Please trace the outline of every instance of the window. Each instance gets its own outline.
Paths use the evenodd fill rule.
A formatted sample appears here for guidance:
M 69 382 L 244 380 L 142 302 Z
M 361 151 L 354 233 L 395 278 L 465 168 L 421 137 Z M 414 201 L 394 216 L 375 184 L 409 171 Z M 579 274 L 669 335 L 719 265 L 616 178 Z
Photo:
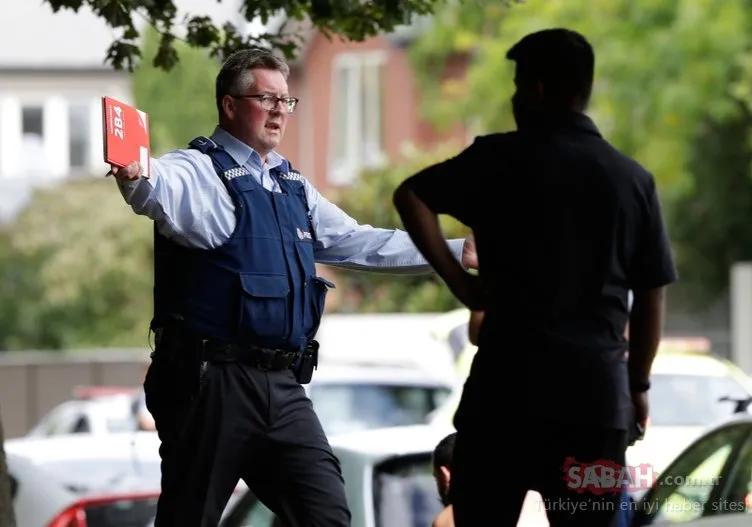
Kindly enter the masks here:
M 651 378 L 651 389 L 649 393 L 651 426 L 708 426 L 732 415 L 735 403 L 719 400 L 725 397 L 740 399 L 750 396 L 732 376 L 722 376 L 687 374 L 653 374 Z
M 376 527 L 407 527 L 431 525 L 434 518 L 442 509 L 432 471 L 431 452 L 420 455 L 395 457 L 376 466 L 374 470 L 374 510 L 376 514 Z
M 68 119 L 69 123 L 69 159 L 70 167 L 74 169 L 83 169 L 87 167 L 90 150 L 90 117 L 89 106 L 84 103 L 73 103 L 69 105 Z
M 330 176 L 332 183 L 339 184 L 352 182 L 363 168 L 376 166 L 383 161 L 383 103 L 385 58 L 381 53 L 343 54 L 335 60 L 334 71 L 332 108 L 333 114 L 333 159 Z
M 349 431 L 420 424 L 425 422 L 431 412 L 440 406 L 448 397 L 451 392 L 446 388 L 364 383 L 327 383 L 310 387 L 310 396 L 315 410 L 327 435 L 332 435 Z
M 33 176 L 46 175 L 48 168 L 44 145 L 44 109 L 40 106 L 24 106 L 22 109 L 22 134 L 21 157 L 22 164 L 21 170 L 24 175 Z
M 25 137 L 30 135 L 32 136 L 36 136 L 41 140 L 44 134 L 44 115 L 42 107 L 35 106 L 31 107 L 22 107 L 22 132 Z
M 718 508 L 717 514 L 738 514 L 743 513 L 752 515 L 752 437 L 750 437 L 730 477 L 730 484 L 728 488 L 727 494 L 722 502 L 723 506 Z
M 75 434 L 80 433 L 91 433 L 91 428 L 89 424 L 89 421 L 86 416 L 82 415 L 78 419 L 72 428 L 71 433 Z
M 724 485 L 728 471 L 729 463 L 735 456 L 749 432 L 748 425 L 735 425 L 723 428 L 703 438 L 688 449 L 666 470 L 661 474 L 655 487 L 645 497 L 635 525 L 645 525 L 658 520 L 665 523 L 682 523 L 694 520 L 705 515 L 716 514 L 721 502 L 718 495 Z

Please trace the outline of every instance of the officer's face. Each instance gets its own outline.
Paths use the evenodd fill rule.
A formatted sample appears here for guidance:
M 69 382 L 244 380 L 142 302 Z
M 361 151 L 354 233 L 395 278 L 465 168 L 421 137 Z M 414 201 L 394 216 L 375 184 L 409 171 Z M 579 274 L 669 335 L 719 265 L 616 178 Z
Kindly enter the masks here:
M 231 107 L 225 107 L 226 114 L 234 129 L 233 134 L 250 146 L 263 156 L 278 147 L 284 134 L 289 114 L 280 101 L 270 110 L 264 109 L 264 103 L 258 98 L 234 98 Z M 268 95 L 280 98 L 289 97 L 288 86 L 283 74 L 279 71 L 266 69 L 255 69 L 250 72 L 253 77 L 253 82 L 244 95 L 252 96 L 261 95 Z

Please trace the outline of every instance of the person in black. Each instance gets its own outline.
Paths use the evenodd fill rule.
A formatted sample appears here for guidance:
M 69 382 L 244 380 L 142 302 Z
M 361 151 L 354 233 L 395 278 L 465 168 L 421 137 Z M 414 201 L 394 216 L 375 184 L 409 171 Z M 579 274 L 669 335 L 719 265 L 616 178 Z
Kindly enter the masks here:
M 623 466 L 630 431 L 647 422 L 650 369 L 662 334 L 665 286 L 678 280 L 652 174 L 608 143 L 585 112 L 593 83 L 594 51 L 585 38 L 574 31 L 558 28 L 529 34 L 508 51 L 507 58 L 515 62 L 515 91 L 512 102 L 517 131 L 481 136 L 457 156 L 430 167 L 407 179 L 394 193 L 394 203 L 416 245 L 459 300 L 472 310 L 486 311 L 478 338 L 479 347 L 454 422 L 458 433 L 452 469 L 452 500 L 457 527 L 485 525 L 489 517 L 499 526 L 515 526 L 528 489 L 542 493 L 551 526 L 609 526 L 618 507 L 621 488 L 597 489 L 583 474 L 593 475 L 593 462 Z M 472 275 L 457 264 L 442 237 L 437 214 L 451 215 L 474 230 L 479 272 Z M 505 440 L 487 432 L 490 425 L 503 427 Z M 628 318 L 630 323 L 629 356 L 624 333 Z M 631 315 L 627 305 L 630 288 L 635 295 Z M 491 475 L 505 473 L 503 480 Z

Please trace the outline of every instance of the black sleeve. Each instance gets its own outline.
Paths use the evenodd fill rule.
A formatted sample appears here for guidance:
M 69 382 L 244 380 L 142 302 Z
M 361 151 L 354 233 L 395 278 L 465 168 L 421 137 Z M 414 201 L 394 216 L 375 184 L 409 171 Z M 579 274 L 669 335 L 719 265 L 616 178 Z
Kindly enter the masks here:
M 473 204 L 478 198 L 477 192 L 480 187 L 480 177 L 483 172 L 483 167 L 489 162 L 484 158 L 487 151 L 485 138 L 479 136 L 471 145 L 457 155 L 440 163 L 430 166 L 408 179 L 405 183 L 435 214 L 445 214 L 453 217 L 466 225 L 472 225 L 473 217 L 473 212 L 477 207 Z
M 646 194 L 646 206 L 643 210 L 643 217 L 639 220 L 637 232 L 637 241 L 630 269 L 629 279 L 633 290 L 643 290 L 652 289 L 668 285 L 678 280 L 678 275 L 672 255 L 671 248 L 660 205 L 654 179 L 650 176 Z

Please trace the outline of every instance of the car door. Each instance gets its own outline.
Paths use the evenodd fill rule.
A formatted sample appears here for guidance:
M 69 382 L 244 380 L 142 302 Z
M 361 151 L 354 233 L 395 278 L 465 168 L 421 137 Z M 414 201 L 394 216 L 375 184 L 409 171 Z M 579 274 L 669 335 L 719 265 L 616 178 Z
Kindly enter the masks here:
M 717 524 L 719 516 L 728 514 L 740 507 L 739 500 L 743 501 L 752 490 L 752 466 L 744 468 L 752 463 L 752 422 L 738 422 L 729 424 L 705 435 L 693 443 L 666 468 L 653 486 L 636 504 L 637 511 L 631 527 L 639 527 L 647 525 L 683 524 L 689 527 L 709 527 Z M 728 516 L 724 525 L 733 526 L 732 517 Z M 735 500 L 736 505 L 730 505 L 728 500 Z M 749 523 L 752 516 L 748 516 L 745 521 Z

